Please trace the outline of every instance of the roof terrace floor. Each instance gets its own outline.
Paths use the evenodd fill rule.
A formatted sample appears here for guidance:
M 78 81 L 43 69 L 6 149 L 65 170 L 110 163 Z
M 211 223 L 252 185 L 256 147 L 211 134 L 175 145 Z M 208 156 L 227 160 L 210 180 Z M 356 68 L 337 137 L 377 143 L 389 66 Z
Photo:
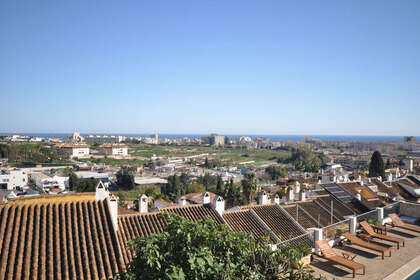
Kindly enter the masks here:
M 356 279 L 367 279 L 371 280 L 378 279 L 404 279 L 404 277 L 400 275 L 397 276 L 398 278 L 393 277 L 393 273 L 398 274 L 397 270 L 404 266 L 411 261 L 420 257 L 420 234 L 397 228 L 389 228 L 388 235 L 397 237 L 401 237 L 405 239 L 405 247 L 400 246 L 399 251 L 395 244 L 377 239 L 371 242 L 388 247 L 392 247 L 392 254 L 391 258 L 386 255 L 384 260 L 382 260 L 380 254 L 365 248 L 353 245 L 346 245 L 342 248 L 338 247 L 333 247 L 337 255 L 342 256 L 342 252 L 347 251 L 359 255 L 353 260 L 365 265 L 366 269 L 366 274 L 361 276 L 361 271 L 356 272 Z M 351 270 L 329 261 L 321 257 L 314 256 L 311 266 L 315 271 L 315 275 L 322 275 L 329 279 L 353 279 Z M 411 264 L 411 268 L 410 274 L 420 269 L 420 263 L 419 261 L 414 269 Z

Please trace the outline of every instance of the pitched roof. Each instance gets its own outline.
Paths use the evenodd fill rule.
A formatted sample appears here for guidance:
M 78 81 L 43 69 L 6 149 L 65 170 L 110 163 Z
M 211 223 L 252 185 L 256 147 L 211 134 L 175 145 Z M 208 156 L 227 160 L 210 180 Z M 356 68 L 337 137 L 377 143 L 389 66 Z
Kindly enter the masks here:
M 85 201 L 55 202 L 51 199 L 51 203 L 44 203 L 7 205 L 0 207 L 0 279 L 100 279 L 113 277 L 125 268 L 120 253 L 116 237 L 113 228 L 106 201 Z
M 202 197 L 206 192 L 201 192 L 197 193 L 189 193 L 184 195 L 179 198 L 181 199 L 185 199 L 190 202 L 193 203 L 198 204 L 202 203 Z M 210 195 L 210 202 L 213 203 L 216 196 L 217 195 L 211 192 L 207 192 Z
M 319 227 L 318 223 L 315 219 L 315 218 L 311 216 L 305 211 L 299 211 L 296 206 L 297 204 L 295 205 L 286 205 L 282 207 L 300 224 L 300 225 L 306 229 L 311 228 Z
M 267 205 L 257 205 L 250 207 L 258 216 L 272 231 L 281 241 L 287 240 L 298 236 L 306 233 L 281 207 L 275 204 L 269 204 Z
M 158 216 L 159 212 L 153 212 L 151 213 L 140 213 L 133 215 L 118 216 L 118 225 L 119 229 L 117 234 L 124 261 L 127 265 L 131 261 L 134 256 L 133 252 L 127 249 L 127 242 L 136 237 L 144 237 L 163 232 L 166 222 L 166 221 Z M 170 212 L 186 218 L 192 221 L 198 221 L 207 218 L 213 219 L 216 223 L 220 224 L 224 222 L 218 215 L 216 211 L 209 207 L 209 205 L 196 204 L 194 205 L 180 206 L 164 208 L 160 212 Z
M 264 227 L 262 223 L 258 219 L 251 211 L 252 210 L 244 210 L 228 211 L 223 213 L 223 218 L 232 230 L 239 232 L 244 232 L 250 234 L 255 237 L 262 237 L 268 234 L 270 238 L 273 243 L 277 243 L 277 240 L 270 235 L 270 231 Z

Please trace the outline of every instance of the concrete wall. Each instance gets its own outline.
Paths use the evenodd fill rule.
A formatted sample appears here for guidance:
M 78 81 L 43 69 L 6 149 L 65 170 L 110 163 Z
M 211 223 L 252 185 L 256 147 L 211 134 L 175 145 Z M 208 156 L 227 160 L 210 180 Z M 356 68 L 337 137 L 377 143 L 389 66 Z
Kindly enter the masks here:
M 420 218 L 420 204 L 405 203 L 401 203 L 400 208 L 400 215 L 405 216 Z

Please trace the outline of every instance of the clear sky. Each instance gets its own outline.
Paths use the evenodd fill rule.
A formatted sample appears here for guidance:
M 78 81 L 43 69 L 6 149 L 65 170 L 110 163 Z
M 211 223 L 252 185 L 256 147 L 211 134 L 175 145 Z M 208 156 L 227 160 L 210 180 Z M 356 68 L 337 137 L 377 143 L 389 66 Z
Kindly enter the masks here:
M 420 134 L 420 0 L 284 1 L 211 0 L 87 1 L 1 0 L 0 8 L 0 132 L 37 132 L 164 133 L 289 134 L 416 135 Z

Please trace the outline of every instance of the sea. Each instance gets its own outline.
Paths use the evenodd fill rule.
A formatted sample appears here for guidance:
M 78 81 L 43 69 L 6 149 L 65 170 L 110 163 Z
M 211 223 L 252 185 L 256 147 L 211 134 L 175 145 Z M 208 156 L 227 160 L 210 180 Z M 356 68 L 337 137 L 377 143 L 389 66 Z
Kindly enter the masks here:
M 234 139 L 240 136 L 248 136 L 254 139 L 258 137 L 263 137 L 273 142 L 278 141 L 287 142 L 285 141 L 296 142 L 300 142 L 304 136 L 313 139 L 335 142 L 339 141 L 344 142 L 403 142 L 404 138 L 403 136 L 368 136 L 346 135 L 288 135 L 290 134 L 282 135 L 257 135 L 253 134 L 249 135 L 245 134 L 240 135 L 234 134 L 222 134 L 229 137 L 229 138 Z M 12 135 L 16 134 L 24 136 L 51 138 L 65 138 L 72 133 L 0 133 L 0 136 Z M 204 136 L 208 136 L 208 134 L 158 134 L 159 138 L 165 138 L 169 139 L 184 138 L 196 139 Z M 117 135 L 129 137 L 148 137 L 152 134 L 137 134 L 115 133 L 108 133 L 104 134 L 98 133 L 88 133 L 84 134 L 81 134 L 82 136 L 90 134 L 95 135 Z M 417 142 L 420 137 L 415 137 Z

